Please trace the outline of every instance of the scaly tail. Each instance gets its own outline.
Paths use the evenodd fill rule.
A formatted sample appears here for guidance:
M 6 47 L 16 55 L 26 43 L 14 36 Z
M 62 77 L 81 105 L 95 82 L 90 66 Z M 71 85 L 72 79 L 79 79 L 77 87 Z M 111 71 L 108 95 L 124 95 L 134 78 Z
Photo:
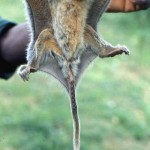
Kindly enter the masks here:
M 73 124 L 73 131 L 74 129 L 73 134 L 74 132 L 73 137 L 74 150 L 79 150 L 80 148 L 80 123 L 78 115 L 77 100 L 76 102 L 75 91 L 75 83 L 74 76 L 71 70 L 72 70 L 70 67 L 69 71 L 70 70 L 69 72 L 68 79 L 69 95 L 70 96 L 71 106 L 72 112 L 73 122 L 74 126 Z

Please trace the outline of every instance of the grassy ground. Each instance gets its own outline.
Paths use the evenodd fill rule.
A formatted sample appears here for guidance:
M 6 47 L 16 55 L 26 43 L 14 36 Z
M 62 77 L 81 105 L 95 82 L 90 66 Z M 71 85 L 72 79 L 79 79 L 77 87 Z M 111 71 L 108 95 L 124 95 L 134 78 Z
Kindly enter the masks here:
M 104 16 L 100 25 L 99 26 L 100 31 L 104 38 L 114 44 L 121 43 L 127 45 L 131 51 L 130 57 L 123 55 L 115 58 L 96 60 L 87 71 L 83 77 L 77 90 L 78 92 L 77 99 L 78 97 L 79 111 L 82 131 L 81 134 L 81 150 L 149 150 L 150 144 L 150 71 L 149 67 L 150 63 L 150 45 L 149 41 L 150 37 L 150 21 L 148 18 L 149 11 L 148 11 L 131 14 L 108 14 Z M 6 150 L 72 150 L 72 121 L 70 111 L 68 98 L 65 92 L 56 80 L 43 74 L 39 73 L 31 76 L 30 82 L 24 84 L 16 74 L 8 81 L 0 80 L 0 150 Z M 19 22 L 23 22 L 24 20 L 23 4 L 18 0 L 0 0 L 0 14 L 4 17 Z

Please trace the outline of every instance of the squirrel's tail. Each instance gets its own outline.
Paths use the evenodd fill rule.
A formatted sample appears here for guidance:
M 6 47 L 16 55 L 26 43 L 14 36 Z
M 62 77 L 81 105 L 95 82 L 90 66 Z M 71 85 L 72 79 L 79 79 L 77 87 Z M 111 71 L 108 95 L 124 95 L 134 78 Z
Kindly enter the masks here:
M 80 123 L 78 115 L 78 109 L 75 93 L 75 81 L 74 76 L 71 70 L 72 70 L 71 67 L 69 72 L 68 79 L 68 88 L 70 99 L 71 108 L 72 112 L 73 122 L 73 128 L 74 132 L 73 137 L 74 150 L 79 150 L 80 148 Z

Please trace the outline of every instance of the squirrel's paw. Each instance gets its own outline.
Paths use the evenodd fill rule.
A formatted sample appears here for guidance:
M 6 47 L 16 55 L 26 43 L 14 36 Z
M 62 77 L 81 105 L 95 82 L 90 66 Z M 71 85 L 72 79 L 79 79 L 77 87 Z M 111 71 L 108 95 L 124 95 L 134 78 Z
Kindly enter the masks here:
M 99 54 L 99 57 L 103 58 L 108 57 L 113 57 L 117 55 L 120 55 L 124 53 L 127 55 L 129 55 L 129 53 L 130 53 L 128 48 L 126 46 L 118 45 L 114 47 L 104 51 Z
M 22 81 L 28 81 L 29 80 L 30 68 L 30 67 L 26 65 L 24 65 L 20 66 L 20 67 L 17 72 L 18 72 L 19 76 L 24 80 Z
M 130 53 L 129 49 L 125 46 L 123 45 L 124 46 L 120 45 L 117 45 L 116 47 L 116 51 L 119 51 L 117 52 L 121 54 L 124 53 L 127 55 L 131 54 Z

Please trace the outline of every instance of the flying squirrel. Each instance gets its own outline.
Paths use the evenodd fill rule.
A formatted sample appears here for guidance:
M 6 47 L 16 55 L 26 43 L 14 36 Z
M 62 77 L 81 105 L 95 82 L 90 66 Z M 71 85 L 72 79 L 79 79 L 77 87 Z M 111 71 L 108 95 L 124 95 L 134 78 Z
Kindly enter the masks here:
M 41 71 L 49 74 L 55 77 L 66 89 L 70 97 L 70 101 L 72 113 L 73 118 L 74 126 L 73 144 L 74 150 L 80 150 L 80 124 L 78 114 L 78 110 L 77 103 L 75 95 L 75 89 L 77 85 L 78 81 L 80 77 L 84 71 L 88 66 L 97 56 L 101 58 L 112 57 L 122 53 L 129 54 L 129 50 L 124 46 L 119 45 L 113 46 L 102 38 L 101 36 L 97 34 L 97 24 L 100 19 L 102 15 L 105 11 L 109 4 L 110 0 L 24 0 L 29 20 L 29 24 L 31 31 L 30 42 L 27 49 L 27 65 L 23 65 L 18 69 L 18 73 L 24 81 L 29 81 L 29 74 L 34 72 Z

